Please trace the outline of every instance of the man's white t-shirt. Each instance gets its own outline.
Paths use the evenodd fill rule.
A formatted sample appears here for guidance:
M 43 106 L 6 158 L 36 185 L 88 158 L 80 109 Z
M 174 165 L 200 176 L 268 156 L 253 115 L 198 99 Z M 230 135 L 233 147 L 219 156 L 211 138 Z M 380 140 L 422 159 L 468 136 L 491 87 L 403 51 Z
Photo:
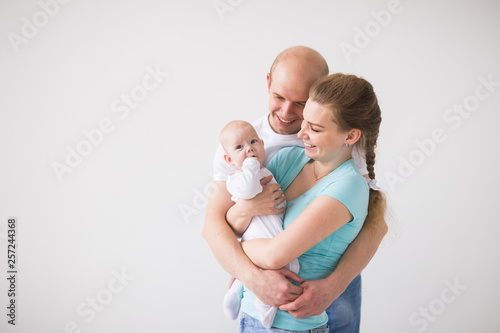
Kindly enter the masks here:
M 266 156 L 263 165 L 265 166 L 280 149 L 289 146 L 296 146 L 305 147 L 302 139 L 298 138 L 296 134 L 285 135 L 277 134 L 271 127 L 268 118 L 270 113 L 266 113 L 252 124 L 261 140 L 263 139 Z M 213 163 L 214 173 L 213 177 L 214 181 L 227 181 L 228 176 L 234 173 L 235 171 L 234 167 L 228 165 L 224 158 L 225 153 L 221 145 L 219 145 L 215 154 Z M 368 173 L 365 160 L 357 149 L 353 149 L 353 159 L 361 174 L 364 175 Z

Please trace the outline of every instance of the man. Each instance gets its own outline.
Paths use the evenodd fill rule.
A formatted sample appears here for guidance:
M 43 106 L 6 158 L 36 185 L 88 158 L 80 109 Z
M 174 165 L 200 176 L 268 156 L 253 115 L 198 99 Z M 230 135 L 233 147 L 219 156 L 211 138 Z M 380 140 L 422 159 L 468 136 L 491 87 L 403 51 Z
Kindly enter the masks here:
M 235 205 L 230 199 L 225 182 L 230 171 L 223 159 L 219 148 L 214 159 L 214 185 L 207 207 L 203 235 L 221 266 L 230 274 L 238 279 L 263 302 L 289 312 L 296 318 L 302 318 L 313 315 L 317 315 L 326 310 L 329 318 L 330 332 L 358 332 L 360 319 L 361 287 L 360 274 L 374 255 L 387 230 L 385 221 L 366 221 L 360 233 L 346 251 L 334 272 L 327 279 L 306 281 L 299 286 L 292 284 L 288 279 L 302 283 L 301 277 L 285 269 L 277 270 L 263 270 L 254 265 L 244 253 L 239 242 L 226 221 L 226 212 L 228 220 L 244 224 L 251 220 L 253 215 L 274 214 L 282 212 L 274 207 L 285 200 L 278 184 L 265 186 L 261 194 L 250 200 L 240 200 Z M 269 97 L 269 114 L 255 122 L 254 126 L 266 147 L 266 164 L 281 147 L 292 145 L 303 146 L 303 142 L 295 136 L 301 126 L 303 109 L 309 95 L 309 89 L 315 81 L 329 73 L 326 61 L 317 51 L 303 46 L 296 46 L 285 50 L 276 58 L 267 77 Z M 269 179 L 264 179 L 262 183 L 266 184 Z

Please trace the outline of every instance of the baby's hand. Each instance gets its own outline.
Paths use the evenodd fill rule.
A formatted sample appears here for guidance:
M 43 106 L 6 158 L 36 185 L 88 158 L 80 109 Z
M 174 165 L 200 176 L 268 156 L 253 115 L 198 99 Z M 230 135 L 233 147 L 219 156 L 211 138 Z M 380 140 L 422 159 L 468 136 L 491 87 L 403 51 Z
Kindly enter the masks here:
M 243 162 L 242 167 L 245 168 L 256 171 L 261 168 L 261 164 L 257 158 L 255 157 L 247 157 Z

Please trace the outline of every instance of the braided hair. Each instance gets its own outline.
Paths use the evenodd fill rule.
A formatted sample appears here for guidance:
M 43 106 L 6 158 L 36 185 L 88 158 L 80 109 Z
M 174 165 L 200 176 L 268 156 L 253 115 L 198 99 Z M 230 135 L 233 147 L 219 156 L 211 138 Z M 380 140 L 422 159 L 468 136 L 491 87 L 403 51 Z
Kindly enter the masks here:
M 373 87 L 369 82 L 362 78 L 352 75 L 337 73 L 323 78 L 317 81 L 312 87 L 310 91 L 310 99 L 328 108 L 337 123 L 342 130 L 359 129 L 361 132 L 361 137 L 355 144 L 359 150 L 364 151 L 369 179 L 375 179 L 375 172 L 374 168 L 376 155 L 375 151 L 381 122 L 381 111 Z M 366 222 L 380 219 L 384 219 L 386 208 L 386 199 L 383 192 L 370 188 L 370 193 L 368 211 Z

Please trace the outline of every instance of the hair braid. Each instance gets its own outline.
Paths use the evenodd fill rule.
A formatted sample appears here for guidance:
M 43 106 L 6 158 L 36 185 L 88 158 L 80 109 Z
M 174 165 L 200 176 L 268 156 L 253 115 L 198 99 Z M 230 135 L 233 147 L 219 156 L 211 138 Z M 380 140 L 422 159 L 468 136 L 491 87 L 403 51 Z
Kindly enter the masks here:
M 310 92 L 310 98 L 314 101 L 329 108 L 335 120 L 343 130 L 357 129 L 361 130 L 361 139 L 355 144 L 364 150 L 367 167 L 368 175 L 370 179 L 375 179 L 375 172 L 374 168 L 376 155 L 375 150 L 379 133 L 379 128 L 382 120 L 380 107 L 372 85 L 367 81 L 356 76 L 337 73 L 321 79 L 315 83 Z M 384 219 L 386 210 L 386 197 L 382 191 L 370 189 L 368 212 L 365 223 L 385 223 Z

